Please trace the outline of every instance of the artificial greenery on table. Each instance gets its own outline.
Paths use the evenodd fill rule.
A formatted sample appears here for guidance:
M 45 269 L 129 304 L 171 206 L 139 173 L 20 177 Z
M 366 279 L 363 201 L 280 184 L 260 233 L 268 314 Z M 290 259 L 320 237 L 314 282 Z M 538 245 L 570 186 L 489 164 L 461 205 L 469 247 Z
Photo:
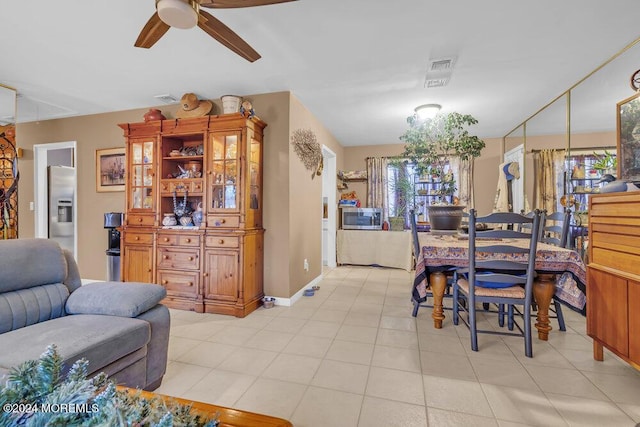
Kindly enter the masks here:
M 75 362 L 65 376 L 63 362 L 55 345 L 50 345 L 38 360 L 27 361 L 12 370 L 6 383 L 0 386 L 0 426 L 145 426 L 168 427 L 174 426 L 195 427 L 216 427 L 219 423 L 217 418 L 209 420 L 191 410 L 190 406 L 158 398 L 146 398 L 137 393 L 130 393 L 125 390 L 118 390 L 113 382 L 103 372 L 88 380 L 87 375 L 88 362 L 84 359 Z

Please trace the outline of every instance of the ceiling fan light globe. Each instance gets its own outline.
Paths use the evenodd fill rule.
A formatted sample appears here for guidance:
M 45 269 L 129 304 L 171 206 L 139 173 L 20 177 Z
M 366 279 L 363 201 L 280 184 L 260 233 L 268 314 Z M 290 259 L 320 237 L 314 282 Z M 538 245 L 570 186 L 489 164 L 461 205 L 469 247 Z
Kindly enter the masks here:
M 198 21 L 198 14 L 191 1 L 186 0 L 158 0 L 156 4 L 157 12 L 160 19 L 168 25 L 174 28 L 187 29 L 195 27 Z

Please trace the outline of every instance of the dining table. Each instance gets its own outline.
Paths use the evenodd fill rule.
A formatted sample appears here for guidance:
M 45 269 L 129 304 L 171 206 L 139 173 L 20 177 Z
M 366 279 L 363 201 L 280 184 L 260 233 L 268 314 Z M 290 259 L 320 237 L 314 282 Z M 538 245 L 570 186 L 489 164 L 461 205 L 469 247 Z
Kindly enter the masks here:
M 534 296 L 537 306 L 537 316 L 535 326 L 538 332 L 538 339 L 548 340 L 548 335 L 552 328 L 549 319 L 549 307 L 554 295 L 560 302 L 574 310 L 584 314 L 586 306 L 586 267 L 580 255 L 574 250 L 539 242 L 537 246 L 535 267 L 537 274 L 533 289 Z M 440 329 L 444 320 L 443 301 L 447 281 L 445 271 L 455 267 L 469 267 L 469 246 L 468 235 L 441 235 L 427 232 L 419 233 L 420 252 L 417 258 L 412 297 L 417 304 L 426 301 L 430 289 L 433 296 L 433 313 L 434 327 Z M 478 252 L 478 258 L 485 260 L 507 259 L 527 263 L 528 253 L 499 254 L 488 252 Z M 515 246 L 528 247 L 529 239 L 502 239 Z M 477 246 L 496 244 L 495 241 L 476 240 Z

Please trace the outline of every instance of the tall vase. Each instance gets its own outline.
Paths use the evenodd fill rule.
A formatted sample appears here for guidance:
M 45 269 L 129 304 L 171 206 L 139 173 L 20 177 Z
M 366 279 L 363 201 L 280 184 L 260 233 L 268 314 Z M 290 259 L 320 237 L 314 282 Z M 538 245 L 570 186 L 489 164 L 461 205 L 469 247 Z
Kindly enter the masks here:
M 193 222 L 195 226 L 200 227 L 203 217 L 202 207 L 202 203 L 200 201 L 197 206 L 196 210 L 193 212 L 192 216 Z

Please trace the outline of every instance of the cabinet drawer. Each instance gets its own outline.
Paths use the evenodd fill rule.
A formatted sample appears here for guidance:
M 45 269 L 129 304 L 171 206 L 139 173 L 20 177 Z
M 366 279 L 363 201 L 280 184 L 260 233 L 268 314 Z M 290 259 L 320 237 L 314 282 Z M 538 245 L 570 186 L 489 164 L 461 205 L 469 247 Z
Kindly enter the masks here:
M 235 228 L 239 227 L 239 216 L 215 215 L 211 215 L 207 217 L 207 225 L 210 227 L 231 228 Z
M 184 193 L 185 190 L 191 193 L 202 193 L 203 189 L 203 179 L 195 179 L 193 180 L 161 180 L 161 192 L 164 195 L 171 194 L 175 191 L 179 194 Z
M 158 283 L 167 289 L 167 294 L 171 296 L 183 296 L 192 297 L 197 296 L 199 288 L 200 276 L 200 272 L 191 272 L 181 271 L 177 272 L 173 271 L 166 271 L 158 270 Z
M 200 245 L 200 236 L 196 235 L 169 234 L 168 234 L 158 233 L 158 246 L 176 246 L 199 247 Z
M 149 245 L 153 243 L 153 235 L 154 234 L 150 233 L 125 232 L 124 239 L 124 244 L 140 244 Z
M 157 266 L 161 269 L 199 269 L 200 265 L 200 251 L 197 249 L 187 249 L 171 247 L 170 248 L 162 247 L 158 249 Z
M 153 226 L 155 218 L 154 215 L 129 214 L 127 216 L 127 225 L 148 226 Z
M 219 236 L 207 236 L 205 241 L 206 247 L 223 248 L 239 248 L 239 237 L 235 236 L 225 236 L 221 235 Z

